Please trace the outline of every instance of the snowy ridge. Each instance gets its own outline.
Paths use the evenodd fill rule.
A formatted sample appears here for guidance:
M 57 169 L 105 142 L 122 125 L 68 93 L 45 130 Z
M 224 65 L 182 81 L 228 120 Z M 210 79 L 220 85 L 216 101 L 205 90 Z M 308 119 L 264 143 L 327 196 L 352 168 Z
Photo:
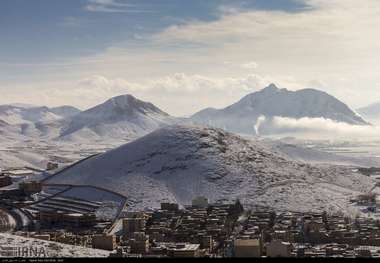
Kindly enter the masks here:
M 17 104 L 12 105 L 0 105 L 0 120 L 4 121 L 11 125 L 16 125 L 38 123 L 43 123 L 55 121 L 68 117 L 80 112 L 80 110 L 70 106 L 63 106 L 54 108 L 30 106 L 25 106 Z
M 218 129 L 176 125 L 159 129 L 144 137 L 103 154 L 89 159 L 48 180 L 48 183 L 99 186 L 122 194 L 128 197 L 131 209 L 158 208 L 161 201 L 173 201 L 183 205 L 189 204 L 194 197 L 201 195 L 208 197 L 212 202 L 221 199 L 239 199 L 246 205 L 266 205 L 280 209 L 285 207 L 291 210 L 299 211 L 322 210 L 330 209 L 335 211 L 347 209 L 350 205 L 348 201 L 350 197 L 370 190 L 375 183 L 368 177 L 353 173 L 351 169 L 335 166 L 331 167 L 315 166 L 291 161 L 281 154 L 272 153 L 271 148 L 257 141 L 250 141 Z

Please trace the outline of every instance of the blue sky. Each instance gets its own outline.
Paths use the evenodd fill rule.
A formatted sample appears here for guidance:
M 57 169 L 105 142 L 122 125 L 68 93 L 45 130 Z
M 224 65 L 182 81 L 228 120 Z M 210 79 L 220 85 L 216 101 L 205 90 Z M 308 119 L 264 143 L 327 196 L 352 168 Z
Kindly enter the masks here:
M 365 105 L 380 99 L 379 55 L 380 41 L 377 30 L 379 20 L 380 4 L 378 0 L 289 0 L 194 0 L 190 1 L 178 0 L 0 0 L 0 91 L 3 95 L 0 99 L 0 103 L 18 102 L 51 105 L 69 104 L 82 108 L 90 107 L 115 95 L 130 93 L 140 98 L 151 101 L 174 115 L 187 115 L 208 106 L 223 107 L 272 82 L 289 89 L 316 88 L 326 91 L 355 107 Z
M 303 6 L 288 0 L 258 0 L 236 1 L 231 5 L 231 1 L 215 0 L 194 0 L 190 1 L 176 0 L 124 0 L 104 1 L 105 4 L 95 4 L 97 1 L 82 0 L 2 0 L 0 4 L 0 33 L 2 37 L 0 55 L 2 63 L 21 63 L 50 62 L 56 59 L 94 54 L 114 44 L 129 41 L 133 42 L 140 35 L 159 31 L 173 24 L 181 23 L 190 19 L 208 21 L 217 19 L 219 15 L 218 8 L 223 5 L 233 7 L 248 9 L 254 8 L 272 10 L 276 9 L 294 11 Z

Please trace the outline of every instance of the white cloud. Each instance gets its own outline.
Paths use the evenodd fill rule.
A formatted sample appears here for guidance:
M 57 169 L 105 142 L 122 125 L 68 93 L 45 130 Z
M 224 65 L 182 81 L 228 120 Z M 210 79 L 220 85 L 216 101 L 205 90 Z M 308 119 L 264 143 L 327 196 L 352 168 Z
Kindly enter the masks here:
M 14 90 L 14 92 L 8 92 L 0 98 L 0 103 L 18 102 L 42 105 L 56 106 L 66 104 L 73 105 L 85 109 L 100 103 L 114 96 L 125 94 L 131 94 L 142 100 L 150 101 L 165 111 L 175 116 L 190 115 L 207 107 L 224 107 L 235 102 L 245 95 L 263 88 L 271 82 L 264 77 L 253 74 L 248 75 L 242 78 L 212 78 L 199 75 L 189 75 L 182 73 L 178 73 L 166 77 L 142 82 L 133 82 L 120 78 L 109 78 L 99 75 L 95 75 L 81 80 L 76 83 L 66 83 L 66 88 L 58 87 L 53 83 L 46 84 L 37 90 L 30 86 L 29 88 L 23 87 L 23 98 L 18 97 L 20 90 Z
M 202 75 L 213 79 L 244 78 L 248 70 L 269 79 L 278 81 L 287 88 L 294 89 L 310 87 L 321 89 L 337 97 L 354 108 L 371 103 L 380 95 L 380 76 L 376 73 L 380 70 L 379 59 L 380 38 L 376 28 L 380 21 L 380 2 L 376 0 L 299 0 L 311 7 L 300 12 L 292 12 L 251 10 L 220 8 L 220 18 L 210 22 L 195 21 L 181 22 L 151 36 L 144 35 L 137 44 L 120 43 L 93 57 L 85 58 L 75 62 L 76 66 L 73 71 L 82 73 L 82 77 L 93 75 L 104 75 L 112 79 L 121 78 L 136 82 L 149 81 L 180 72 L 190 75 Z M 116 4 L 129 4 L 123 1 L 95 0 L 89 4 L 111 7 Z M 214 100 L 211 94 L 209 101 Z M 254 61 L 246 60 L 253 57 Z
M 365 140 L 380 139 L 380 126 L 351 125 L 346 123 L 334 121 L 330 119 L 320 118 L 310 118 L 306 117 L 298 119 L 283 117 L 274 117 L 273 119 L 264 118 L 258 125 L 259 131 L 265 130 L 266 132 L 271 131 L 271 133 L 279 135 L 283 134 L 300 137 L 319 139 L 346 139 Z
M 244 62 L 247 56 L 254 57 L 256 63 L 260 64 L 260 72 L 263 74 L 295 76 L 301 83 L 308 83 L 315 80 L 325 83 L 324 89 L 334 95 L 342 96 L 344 100 L 355 106 L 364 104 L 375 87 L 379 85 L 380 78 L 377 73 L 380 69 L 378 62 L 380 56 L 377 51 L 380 47 L 380 39 L 377 28 L 380 23 L 380 2 L 376 0 L 357 1 L 353 0 L 305 0 L 304 3 L 308 4 L 310 8 L 301 12 L 291 13 L 276 11 L 261 11 L 257 10 L 242 12 L 223 13 L 219 20 L 209 22 L 193 21 L 186 24 L 172 26 L 154 36 L 154 40 L 162 44 L 174 43 L 178 45 L 192 43 L 200 45 L 200 49 L 208 50 L 210 61 L 220 58 L 230 61 L 239 61 Z M 346 89 L 359 96 L 344 95 Z M 340 79 L 347 79 L 344 83 Z
M 224 107 L 239 100 L 242 96 L 260 89 L 269 84 L 269 81 L 260 76 L 252 74 L 242 78 L 219 78 L 215 79 L 199 75 L 187 75 L 183 73 L 179 73 L 154 80 L 150 80 L 143 83 L 132 83 L 122 79 L 108 79 L 104 77 L 96 76 L 81 81 L 78 87 L 80 93 L 87 93 L 98 94 L 99 98 L 105 99 L 112 96 L 129 93 L 141 99 L 150 101 L 169 113 L 177 116 L 190 115 L 206 107 Z
M 258 64 L 256 62 L 252 61 L 251 62 L 245 63 L 240 66 L 245 69 L 254 70 L 258 68 Z
M 88 0 L 87 6 L 86 4 L 85 6 L 85 10 L 92 12 L 118 13 L 139 13 L 152 12 L 152 11 L 135 4 L 131 4 L 124 0 Z

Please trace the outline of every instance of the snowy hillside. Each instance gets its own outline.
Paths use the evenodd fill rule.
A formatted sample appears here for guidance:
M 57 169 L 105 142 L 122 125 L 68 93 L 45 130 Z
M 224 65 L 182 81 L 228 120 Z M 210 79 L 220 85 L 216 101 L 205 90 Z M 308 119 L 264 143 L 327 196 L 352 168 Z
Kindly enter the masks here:
M 335 98 L 324 92 L 312 89 L 307 89 L 295 91 L 290 91 L 286 89 L 279 89 L 273 84 L 260 91 L 250 94 L 243 98 L 238 102 L 226 108 L 220 110 L 209 108 L 194 114 L 191 119 L 196 123 L 222 128 L 229 131 L 245 134 L 255 134 L 254 126 L 261 115 L 270 118 L 275 116 L 288 117 L 298 119 L 304 117 L 316 118 L 320 117 L 350 124 L 364 125 L 369 124 L 353 111 L 346 105 Z
M 82 111 L 74 107 L 70 106 L 61 106 L 59 107 L 50 108 L 50 111 L 56 114 L 65 118 L 74 116 L 75 115 L 81 112 Z
M 100 186 L 128 196 L 132 209 L 158 207 L 161 201 L 172 201 L 188 205 L 195 196 L 204 195 L 213 201 L 226 198 L 231 199 L 239 198 L 246 205 L 258 204 L 271 206 L 280 209 L 288 209 L 297 211 L 330 209 L 335 211 L 346 209 L 349 205 L 348 199 L 353 195 L 370 190 L 374 183 L 369 177 L 353 173 L 351 169 L 340 167 L 319 167 L 288 160 L 285 155 L 273 153 L 269 147 L 257 141 L 250 141 L 218 129 L 189 126 L 170 126 L 155 131 L 144 137 L 103 154 L 91 158 L 49 179 L 50 183 Z
M 130 95 L 123 95 L 111 99 L 102 104 L 96 106 L 80 113 L 68 120 L 66 125 L 62 129 L 60 135 L 60 139 L 71 141 L 105 139 L 123 139 L 128 138 L 133 139 L 144 135 L 158 128 L 163 125 L 174 122 L 174 118 L 170 117 L 169 115 L 150 103 L 139 100 Z

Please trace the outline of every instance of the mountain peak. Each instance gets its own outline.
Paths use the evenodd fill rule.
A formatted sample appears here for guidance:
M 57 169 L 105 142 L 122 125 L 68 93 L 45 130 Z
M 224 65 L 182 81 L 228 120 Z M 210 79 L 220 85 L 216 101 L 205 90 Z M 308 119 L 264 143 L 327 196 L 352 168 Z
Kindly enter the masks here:
M 280 90 L 275 84 L 271 83 L 271 84 L 263 89 L 262 90 L 261 92 L 267 93 L 271 93 L 278 92 Z
M 125 113 L 132 114 L 132 112 L 139 112 L 145 114 L 148 112 L 152 112 L 157 113 L 164 115 L 168 115 L 168 114 L 162 111 L 154 105 L 152 103 L 143 101 L 129 94 L 125 94 L 127 95 L 122 95 L 114 97 L 110 99 L 100 106 L 105 106 L 114 111 L 116 110 L 116 112 L 121 113 Z
M 129 105 L 134 102 L 140 101 L 133 96 L 129 94 L 125 94 L 127 95 L 122 95 L 111 98 L 108 102 L 110 102 L 118 106 L 125 106 Z

